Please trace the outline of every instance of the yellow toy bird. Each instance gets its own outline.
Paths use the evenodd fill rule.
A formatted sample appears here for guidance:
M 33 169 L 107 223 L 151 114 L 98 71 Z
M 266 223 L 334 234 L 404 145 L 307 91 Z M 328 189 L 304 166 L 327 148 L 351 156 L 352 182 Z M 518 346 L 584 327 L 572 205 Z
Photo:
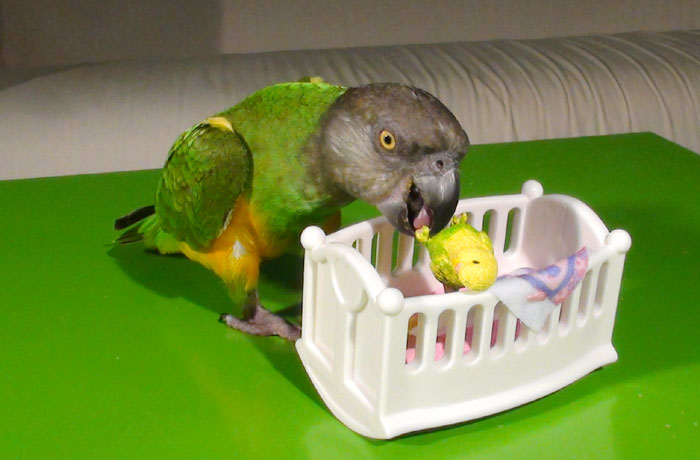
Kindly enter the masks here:
M 436 278 L 445 285 L 446 291 L 457 290 L 463 287 L 475 291 L 485 290 L 495 282 L 498 270 L 497 262 L 494 255 L 492 243 L 486 232 L 479 231 L 467 223 L 468 216 L 464 214 L 453 217 L 450 226 L 431 238 L 429 227 L 422 227 L 415 232 L 416 239 L 427 247 L 431 260 L 431 269 Z

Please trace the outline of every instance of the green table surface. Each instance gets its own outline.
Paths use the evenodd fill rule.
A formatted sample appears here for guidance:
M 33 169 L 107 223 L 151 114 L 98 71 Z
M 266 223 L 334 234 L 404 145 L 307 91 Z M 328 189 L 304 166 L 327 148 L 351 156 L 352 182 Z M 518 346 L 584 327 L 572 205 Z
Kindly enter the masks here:
M 65 459 L 384 458 L 667 459 L 700 458 L 700 348 L 697 343 L 700 320 L 700 156 L 653 134 L 637 134 L 474 146 L 463 162 L 462 197 L 517 193 L 525 179 L 538 179 L 548 193 L 565 193 L 582 199 L 598 213 L 609 228 L 628 229 L 633 241 L 625 266 L 614 338 L 620 361 L 591 374 L 560 391 L 522 407 L 476 421 L 386 441 L 368 440 L 349 430 L 330 414 L 311 384 L 292 344 L 277 338 L 249 337 L 216 322 L 219 314 L 230 309 L 225 288 L 209 271 L 183 258 L 145 253 L 140 245 L 113 247 L 112 219 L 152 200 L 158 170 L 0 182 L 0 459 Z M 301 258 L 287 257 L 264 267 L 261 288 L 263 300 L 274 309 L 285 308 L 300 299 Z M 376 215 L 371 207 L 356 201 L 344 213 L 344 224 Z

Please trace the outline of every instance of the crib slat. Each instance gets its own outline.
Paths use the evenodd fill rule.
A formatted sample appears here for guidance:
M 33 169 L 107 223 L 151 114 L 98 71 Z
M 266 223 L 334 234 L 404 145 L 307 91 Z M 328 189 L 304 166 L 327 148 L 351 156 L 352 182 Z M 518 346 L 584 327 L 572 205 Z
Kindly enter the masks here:
M 357 240 L 357 249 L 367 261 L 371 263 L 372 238 L 373 234 L 368 236 L 364 236 Z
M 596 285 L 596 289 L 593 306 L 593 315 L 596 317 L 600 316 L 603 307 L 606 303 L 608 288 L 607 290 L 608 282 L 608 271 L 609 263 L 605 262 L 599 267 Z
M 507 251 L 504 246 L 504 251 L 510 254 L 519 252 L 522 242 L 522 229 L 524 226 L 524 213 L 521 208 L 515 207 L 508 211 L 506 218 L 506 227 L 508 224 L 508 220 L 512 213 L 512 218 L 510 232 L 510 240 Z
M 533 330 L 530 329 L 525 326 L 524 326 L 527 330 L 528 334 L 527 341 L 527 345 L 526 345 L 528 348 L 533 347 L 537 339 L 537 333 Z
M 490 350 L 491 336 L 492 332 L 495 306 L 495 304 L 483 306 L 481 321 L 475 323 L 474 328 L 474 336 L 478 341 L 476 350 L 478 357 L 481 357 Z
M 411 269 L 413 264 L 414 242 L 414 238 L 404 234 L 399 234 L 397 253 L 398 253 L 397 258 L 396 271 L 405 271 Z
M 547 319 L 544 326 L 537 335 L 538 339 L 540 343 L 545 343 L 549 341 L 558 336 L 559 326 L 559 320 L 561 309 L 561 305 L 558 305 L 552 312 Z
M 573 292 L 559 305 L 560 314 L 559 321 L 559 331 L 561 334 L 565 333 L 568 329 L 570 323 L 572 306 Z
M 503 326 L 499 325 L 499 329 L 503 330 L 503 335 L 498 338 L 500 343 L 502 343 L 503 351 L 508 353 L 512 348 L 514 344 L 515 336 L 515 331 L 517 323 L 517 319 L 511 312 L 507 311 L 505 315 L 500 319 L 506 322 Z
M 377 243 L 376 266 L 378 272 L 381 276 L 388 277 L 391 272 L 392 256 L 393 234 L 393 230 L 389 227 L 381 230 L 377 235 Z
M 474 211 L 476 212 L 470 213 L 468 223 L 473 226 L 476 230 L 482 230 L 483 224 L 483 219 L 485 212 L 483 211 L 478 211 L 480 212 Z M 487 230 L 489 229 L 484 229 Z
M 518 336 L 515 340 L 515 349 L 519 352 L 531 347 L 534 342 L 535 335 L 533 330 L 526 326 L 524 323 L 520 322 L 520 327 L 519 331 Z M 516 332 L 517 330 L 517 320 L 516 322 Z
M 495 219 L 496 225 L 494 232 L 494 236 L 492 240 L 496 254 L 502 254 L 505 250 L 505 244 L 508 220 L 508 211 L 503 212 L 499 210 L 494 213 L 491 220 Z
M 425 315 L 425 322 L 423 332 L 425 335 L 422 345 L 422 359 L 427 366 L 431 366 L 434 365 L 435 359 L 435 351 L 437 338 L 438 320 L 432 312 Z
M 419 251 L 418 260 L 416 264 L 416 268 L 421 267 L 426 267 L 429 265 L 430 261 L 429 254 L 426 247 L 421 245 L 419 249 Z
M 579 306 L 579 313 L 577 316 L 577 324 L 580 326 L 584 325 L 590 318 L 593 301 L 595 296 L 594 290 L 597 284 L 598 269 L 590 269 L 584 278 L 581 289 L 582 291 Z
M 450 347 L 449 353 L 450 361 L 449 365 L 464 355 L 464 350 L 466 338 L 468 309 L 463 308 L 455 309 L 454 322 L 451 332 L 451 338 L 449 339 Z
M 565 333 L 569 331 L 575 324 L 578 313 L 578 309 L 579 307 L 582 287 L 580 283 L 570 295 L 568 299 L 563 303 L 569 302 L 568 307 L 568 313 L 566 325 L 562 328 L 561 332 Z

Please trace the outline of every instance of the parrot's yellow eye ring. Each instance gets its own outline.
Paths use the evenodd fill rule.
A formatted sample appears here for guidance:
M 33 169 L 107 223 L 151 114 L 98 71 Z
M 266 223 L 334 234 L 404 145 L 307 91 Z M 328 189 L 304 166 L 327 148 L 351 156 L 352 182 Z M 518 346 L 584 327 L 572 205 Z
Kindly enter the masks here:
M 381 142 L 382 147 L 388 150 L 393 150 L 396 145 L 396 140 L 394 136 L 390 131 L 386 130 L 382 130 L 379 136 L 380 144 Z

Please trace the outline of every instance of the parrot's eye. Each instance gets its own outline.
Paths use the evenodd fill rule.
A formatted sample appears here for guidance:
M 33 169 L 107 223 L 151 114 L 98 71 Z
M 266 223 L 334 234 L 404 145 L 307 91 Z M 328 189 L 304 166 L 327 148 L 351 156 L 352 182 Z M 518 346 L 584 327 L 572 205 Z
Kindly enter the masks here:
M 394 136 L 390 131 L 386 130 L 382 130 L 379 136 L 380 142 L 383 147 L 388 150 L 393 150 L 396 145 L 396 140 Z

